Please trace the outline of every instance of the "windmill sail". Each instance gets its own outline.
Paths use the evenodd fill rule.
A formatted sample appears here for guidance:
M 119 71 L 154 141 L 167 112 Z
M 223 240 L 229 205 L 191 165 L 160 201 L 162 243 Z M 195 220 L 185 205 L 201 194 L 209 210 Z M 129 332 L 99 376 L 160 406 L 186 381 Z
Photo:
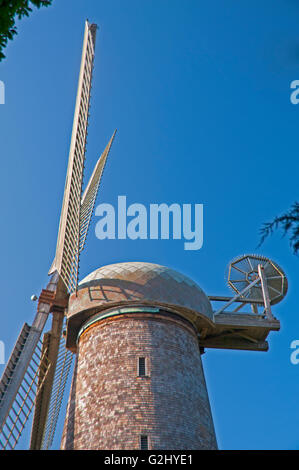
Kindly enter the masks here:
M 61 327 L 65 324 L 63 316 L 57 316 L 56 323 L 52 327 L 52 331 L 44 335 L 43 345 L 48 354 L 46 356 L 49 363 L 49 370 L 44 378 L 43 368 L 40 372 L 40 391 L 36 399 L 34 418 L 32 426 L 31 435 L 30 449 L 34 450 L 39 449 L 48 449 L 52 444 L 65 388 L 67 379 L 69 374 L 73 359 L 73 354 L 65 348 L 65 342 L 63 336 L 59 335 Z
M 101 156 L 95 166 L 94 170 L 85 190 L 82 199 L 81 203 L 80 220 L 80 229 L 79 252 L 81 252 L 85 245 L 86 238 L 96 199 L 101 179 L 104 169 L 109 152 L 114 138 L 117 130 L 115 130 L 109 142 Z
M 96 32 L 97 26 L 86 21 L 79 79 L 75 110 L 66 179 L 64 195 L 60 220 L 56 251 L 55 257 L 51 268 L 49 274 L 55 271 L 58 271 L 69 292 L 76 290 L 78 278 L 79 260 L 79 244 L 80 214 L 82 187 L 88 120 L 91 84 L 94 58 Z
M 62 368 L 60 360 L 61 340 L 64 311 L 67 305 L 68 293 L 77 289 L 79 261 L 80 224 L 81 201 L 90 94 L 94 57 L 96 32 L 97 26 L 86 21 L 77 95 L 65 187 L 55 257 L 49 272 L 52 276 L 46 290 L 42 291 L 39 301 L 37 313 L 31 327 L 25 323 L 0 381 L 0 448 L 14 449 L 32 410 L 35 406 L 35 413 L 31 436 L 31 448 L 41 448 L 45 441 L 44 437 L 45 429 L 50 430 L 48 441 L 52 439 L 53 433 L 53 426 L 47 427 L 49 412 L 54 409 L 51 405 L 52 390 L 58 373 L 62 378 L 59 384 L 59 398 L 61 389 L 61 383 L 65 383 L 70 362 L 68 357 L 63 363 Z M 52 330 L 45 334 L 42 343 L 40 339 L 50 312 L 53 312 Z M 59 410 L 59 399 L 54 407 L 55 418 Z
M 38 376 L 41 370 L 47 375 L 48 367 L 48 363 L 40 345 L 40 338 L 50 312 L 52 303 L 59 286 L 59 276 L 57 272 L 52 275 L 46 290 L 43 290 L 40 296 L 37 311 L 32 326 L 28 326 L 25 322 L 0 381 L 0 448 L 5 449 L 13 449 L 16 445 L 23 429 L 28 419 L 35 402 L 35 397 L 38 395 L 40 383 L 38 381 Z
M 37 401 L 32 431 L 30 449 L 49 449 L 52 444 L 67 380 L 73 360 L 73 354 L 65 348 L 65 340 L 61 336 L 59 346 L 57 342 L 57 332 L 53 326 L 50 338 L 46 334 L 44 340 L 47 345 L 49 352 L 52 348 L 52 356 L 50 362 L 53 368 L 56 366 L 54 375 L 50 370 L 47 375 L 47 379 L 43 381 L 43 393 L 39 394 Z M 116 132 L 115 130 L 104 151 L 96 164 L 81 200 L 80 227 L 80 247 L 79 254 L 84 248 L 87 234 L 103 172 L 107 159 Z
M 44 334 L 42 345 L 43 354 L 49 365 L 46 375 L 42 368 L 40 368 L 38 379 L 39 391 L 38 395 L 36 396 L 34 417 L 32 427 L 30 449 L 40 449 L 42 444 L 43 432 L 48 413 L 49 401 L 53 384 L 54 377 L 56 370 L 59 346 L 64 318 L 64 313 L 63 309 L 56 309 L 53 311 L 52 326 L 51 331 Z
M 50 448 L 53 442 L 59 415 L 68 377 L 70 372 L 73 361 L 73 354 L 65 348 L 65 340 L 61 336 L 58 352 L 57 361 L 54 379 L 53 380 L 51 396 L 49 406 L 47 418 L 44 428 L 42 438 L 41 449 L 46 450 Z
M 78 86 L 70 148 L 63 201 L 61 213 L 55 257 L 49 272 L 58 271 L 68 291 L 71 292 L 77 289 L 79 265 L 80 217 L 81 200 L 87 133 L 91 84 L 94 59 L 96 32 L 97 26 L 86 21 Z M 49 339 L 45 336 L 44 341 L 48 345 L 47 350 L 50 357 L 50 370 L 43 384 L 42 391 L 37 398 L 31 436 L 31 449 L 38 449 L 45 445 L 49 446 L 52 441 L 53 429 L 55 430 L 57 418 L 53 419 L 53 415 L 57 416 L 60 406 L 60 402 L 54 401 L 53 384 L 57 385 L 56 380 L 60 368 L 56 368 L 57 360 L 60 367 L 60 354 L 65 355 L 64 365 L 60 374 L 66 375 L 65 381 L 71 364 L 71 354 L 65 351 L 61 352 L 63 340 L 61 336 L 63 323 L 62 317 L 58 323 L 53 321 Z M 49 436 L 45 438 L 46 429 Z

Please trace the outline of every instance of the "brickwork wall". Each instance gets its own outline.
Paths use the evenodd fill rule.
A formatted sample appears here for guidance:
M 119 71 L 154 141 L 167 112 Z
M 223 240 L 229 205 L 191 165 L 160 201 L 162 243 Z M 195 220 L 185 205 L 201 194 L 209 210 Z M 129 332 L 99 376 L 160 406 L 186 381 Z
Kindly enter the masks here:
M 140 434 L 149 436 L 149 449 L 213 449 L 217 447 L 208 397 L 197 340 L 193 327 L 177 317 L 158 314 L 139 314 L 121 315 L 103 320 L 91 326 L 80 338 L 77 362 L 64 429 L 61 447 L 65 449 L 140 449 Z M 146 357 L 148 376 L 138 377 L 138 357 Z

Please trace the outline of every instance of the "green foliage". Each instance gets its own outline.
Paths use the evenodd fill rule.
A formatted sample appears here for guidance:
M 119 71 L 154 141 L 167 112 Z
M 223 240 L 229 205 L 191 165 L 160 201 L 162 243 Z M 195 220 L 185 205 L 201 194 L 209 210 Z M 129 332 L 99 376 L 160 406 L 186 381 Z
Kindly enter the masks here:
M 23 16 L 29 16 L 29 14 L 32 10 L 31 5 L 33 5 L 39 8 L 42 6 L 48 6 L 52 4 L 52 0 L 0 0 L 0 61 L 5 58 L 3 51 L 7 44 L 8 40 L 12 40 L 17 33 L 17 29 L 15 23 L 16 18 L 20 20 Z
M 272 222 L 267 223 L 263 224 L 263 226 L 260 232 L 261 238 L 259 246 L 264 242 L 265 238 L 272 234 L 275 229 L 281 228 L 283 232 L 283 236 L 289 233 L 290 244 L 293 250 L 294 254 L 299 254 L 299 203 L 295 202 L 291 207 L 291 209 L 280 217 L 275 217 Z

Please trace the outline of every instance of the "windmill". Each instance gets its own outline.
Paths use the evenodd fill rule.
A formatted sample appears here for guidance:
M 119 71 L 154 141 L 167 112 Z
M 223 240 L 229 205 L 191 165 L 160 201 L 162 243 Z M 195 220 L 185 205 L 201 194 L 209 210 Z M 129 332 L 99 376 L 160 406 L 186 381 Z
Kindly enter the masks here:
M 37 312 L 31 326 L 24 323 L 0 381 L 0 448 L 12 450 L 16 446 L 32 410 L 34 409 L 30 449 L 48 449 L 52 442 L 65 386 L 72 360 L 72 354 L 64 348 L 63 329 L 66 308 L 70 292 L 77 292 L 80 253 L 84 247 L 89 226 L 103 171 L 115 135 L 115 131 L 96 165 L 91 177 L 82 196 L 82 188 L 92 75 L 94 62 L 96 35 L 97 26 L 86 21 L 84 35 L 80 70 L 66 178 L 55 257 L 49 272 L 50 280 L 46 288 L 42 290 L 38 299 Z M 50 313 L 52 314 L 51 330 L 42 335 Z
M 259 255 L 243 255 L 230 262 L 227 271 L 227 283 L 234 293 L 232 297 L 206 295 L 195 282 L 170 268 L 150 263 L 136 262 L 120 263 L 99 268 L 78 283 L 80 253 L 84 247 L 89 226 L 102 175 L 115 132 L 98 161 L 83 194 L 82 187 L 90 93 L 97 25 L 86 22 L 77 96 L 67 172 L 55 257 L 49 272 L 50 281 L 39 297 L 36 315 L 31 326 L 24 324 L 0 381 L 0 449 L 14 449 L 33 410 L 34 410 L 29 449 L 49 449 L 52 444 L 64 392 L 74 353 L 77 357 L 62 439 L 62 448 L 141 449 L 170 449 L 217 448 L 213 423 L 200 355 L 208 348 L 262 351 L 268 350 L 267 338 L 269 333 L 280 329 L 280 323 L 272 313 L 272 306 L 282 300 L 287 292 L 288 284 L 283 270 L 271 260 Z M 52 316 L 51 330 L 43 334 L 50 312 Z

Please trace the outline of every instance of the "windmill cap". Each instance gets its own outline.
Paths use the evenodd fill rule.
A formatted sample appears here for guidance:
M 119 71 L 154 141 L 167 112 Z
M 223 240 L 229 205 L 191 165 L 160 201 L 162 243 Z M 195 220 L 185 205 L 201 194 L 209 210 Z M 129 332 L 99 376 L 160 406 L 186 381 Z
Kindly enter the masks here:
M 156 264 L 144 262 L 125 262 L 105 266 L 95 270 L 83 279 L 79 284 L 77 293 L 71 293 L 68 310 L 68 343 L 70 347 L 76 341 L 75 337 L 85 321 L 95 314 L 112 308 L 140 306 L 157 307 L 178 314 L 191 322 L 197 330 L 202 326 L 213 327 L 213 313 L 211 304 L 206 294 L 195 282 L 186 276 L 170 268 Z
M 123 289 L 121 295 L 124 300 L 131 301 L 144 300 L 162 304 L 170 304 L 198 311 L 210 318 L 213 319 L 213 314 L 211 304 L 208 298 L 202 289 L 192 280 L 186 276 L 170 268 L 156 264 L 144 262 L 125 262 L 105 266 L 95 270 L 83 279 L 79 284 L 79 289 L 95 286 L 108 285 L 108 281 L 112 281 L 112 284 Z

